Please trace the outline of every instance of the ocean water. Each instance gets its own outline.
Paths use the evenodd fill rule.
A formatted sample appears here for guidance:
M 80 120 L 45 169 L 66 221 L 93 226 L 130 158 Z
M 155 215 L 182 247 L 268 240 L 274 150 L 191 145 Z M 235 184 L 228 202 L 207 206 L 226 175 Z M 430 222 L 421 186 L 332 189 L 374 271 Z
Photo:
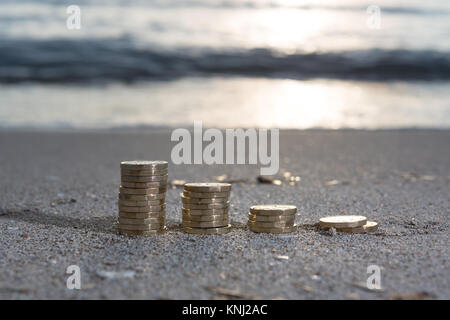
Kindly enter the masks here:
M 336 128 L 403 128 L 407 127 L 450 128 L 450 1 L 375 1 L 380 10 L 379 16 L 366 12 L 371 3 L 354 0 L 329 1 L 253 0 L 145 0 L 120 1 L 116 0 L 77 1 L 81 14 L 81 30 L 71 30 L 66 27 L 67 8 L 73 1 L 47 0 L 21 1 L 2 0 L 0 4 L 0 127 L 85 128 L 136 126 L 190 126 L 194 120 L 202 120 L 206 126 L 225 127 Z M 369 22 L 379 21 L 379 29 Z

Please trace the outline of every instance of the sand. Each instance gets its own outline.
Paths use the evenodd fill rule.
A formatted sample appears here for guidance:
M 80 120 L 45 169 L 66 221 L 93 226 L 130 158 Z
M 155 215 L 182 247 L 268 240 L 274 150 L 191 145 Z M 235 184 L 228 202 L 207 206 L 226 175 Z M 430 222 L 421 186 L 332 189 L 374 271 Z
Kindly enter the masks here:
M 230 215 L 234 230 L 225 236 L 200 236 L 184 234 L 180 229 L 181 213 L 180 188 L 169 190 L 167 196 L 167 224 L 169 231 L 163 236 L 148 238 L 128 238 L 115 233 L 120 161 L 134 159 L 170 159 L 170 129 L 145 129 L 137 131 L 0 131 L 0 299 L 213 299 L 217 298 L 356 299 L 420 298 L 450 299 L 449 255 L 450 131 L 416 130 L 384 131 L 283 131 L 280 136 L 280 168 L 302 178 L 295 186 L 256 183 L 259 172 L 257 166 L 178 166 L 170 165 L 168 178 L 190 181 L 209 181 L 225 173 L 228 179 L 241 181 L 233 184 Z M 262 203 L 281 203 L 298 205 L 297 232 L 284 236 L 251 233 L 245 225 L 249 206 Z M 381 225 L 375 234 L 335 234 L 318 230 L 315 225 L 322 216 L 338 214 L 364 215 Z M 66 289 L 66 267 L 77 264 L 81 270 L 82 290 Z M 373 291 L 366 289 L 367 267 L 374 264 L 380 266 L 382 290 Z

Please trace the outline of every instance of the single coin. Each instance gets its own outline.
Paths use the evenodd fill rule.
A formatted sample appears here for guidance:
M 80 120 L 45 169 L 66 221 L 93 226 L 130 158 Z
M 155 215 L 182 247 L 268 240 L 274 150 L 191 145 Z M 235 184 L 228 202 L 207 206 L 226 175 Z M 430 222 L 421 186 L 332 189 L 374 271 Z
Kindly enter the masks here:
M 333 227 L 337 229 L 338 228 L 348 228 L 359 227 L 365 225 L 367 221 L 367 218 L 363 216 L 341 215 L 339 216 L 332 216 L 321 218 L 319 221 L 320 226 L 324 228 L 328 228 Z
M 228 214 L 210 215 L 200 216 L 202 215 L 192 215 L 183 213 L 182 216 L 183 220 L 196 221 L 205 221 L 203 222 L 212 221 L 218 221 L 228 219 Z
M 286 215 L 276 216 L 261 215 L 257 215 L 250 213 L 248 215 L 248 220 L 251 221 L 271 222 L 275 222 L 294 221 L 295 219 L 295 214 Z
M 139 160 L 135 160 L 133 161 L 122 161 L 120 164 L 121 169 L 127 169 L 132 170 L 141 169 L 145 170 L 156 169 L 167 169 L 168 167 L 168 162 L 166 161 L 155 161 Z
M 186 183 L 184 186 L 184 190 L 192 192 L 198 192 L 202 193 L 207 192 L 226 192 L 231 190 L 231 184 L 227 183 Z
M 159 235 L 163 234 L 166 230 L 166 227 L 162 228 L 164 229 L 158 230 L 141 231 L 137 230 L 124 230 L 118 229 L 118 233 L 122 235 L 133 236 L 150 236 Z
M 132 176 L 151 176 L 155 175 L 157 176 L 164 175 L 168 174 L 168 169 L 156 170 L 139 170 L 121 169 L 121 175 Z
M 220 198 L 228 198 L 230 194 L 230 192 L 196 192 L 184 191 L 184 196 L 192 198 L 205 198 L 209 199 Z
M 187 197 L 182 194 L 181 195 L 182 203 L 202 204 L 204 204 L 223 203 L 228 202 L 228 198 L 217 198 L 213 199 L 199 198 L 191 198 Z
M 229 223 L 228 219 L 226 219 L 224 220 L 215 221 L 203 222 L 195 221 L 183 220 L 182 223 L 183 226 L 197 228 L 206 228 L 223 227 L 227 226 Z
M 167 189 L 167 182 L 141 182 L 143 183 L 137 182 L 129 182 L 121 181 L 122 188 L 123 187 L 137 189 L 149 189 L 151 193 L 156 193 L 165 192 Z
M 375 232 L 378 228 L 378 223 L 376 222 L 370 221 L 366 221 L 368 222 L 364 225 L 360 227 L 348 228 L 336 228 L 337 233 L 338 232 L 349 233 L 366 233 Z
M 119 197 L 120 200 L 128 200 L 133 201 L 131 200 L 138 201 L 150 201 L 161 200 L 165 200 L 165 196 L 162 196 L 165 194 L 155 195 L 156 194 L 150 195 L 141 195 L 123 194 L 119 193 L 118 197 Z
M 257 221 L 257 222 L 248 220 L 248 225 L 252 227 L 263 228 L 288 228 L 293 226 L 294 224 L 294 220 L 287 222 L 261 222 Z
M 264 228 L 252 226 L 249 226 L 249 228 L 252 232 L 259 233 L 270 233 L 277 234 L 290 233 L 296 231 L 297 227 L 297 225 L 293 225 L 292 227 L 286 228 Z
M 159 212 L 163 210 L 165 210 L 165 205 L 162 205 L 158 206 L 139 206 L 141 207 L 133 206 L 119 206 L 119 211 L 122 212 L 132 212 L 130 213 L 136 212 L 140 213 L 151 212 Z
M 120 224 L 130 225 L 139 224 L 137 225 L 154 224 L 164 224 L 165 221 L 165 217 L 163 215 L 162 217 L 156 218 L 136 219 L 129 218 L 125 218 L 119 217 L 119 219 L 118 220 Z
M 139 219 L 151 219 L 165 217 L 165 210 L 157 212 L 145 212 L 141 213 L 137 212 L 125 212 L 119 211 L 119 216 L 120 218 Z
M 192 209 L 182 208 L 182 213 L 184 214 L 188 214 L 194 216 L 203 216 L 216 215 L 227 214 L 228 212 L 228 208 L 222 209 L 202 209 L 204 210 L 198 209 Z
M 197 210 L 199 209 L 203 210 L 204 209 L 225 209 L 229 207 L 229 202 L 226 202 L 222 203 L 204 204 L 193 204 L 183 203 L 183 207 L 186 209 L 193 209 Z
M 373 232 L 378 230 L 378 227 L 380 225 L 376 222 L 372 221 L 368 221 L 363 227 L 364 228 L 366 232 Z
M 139 183 L 148 182 L 161 182 L 159 181 L 167 182 L 168 178 L 168 176 L 166 173 L 165 175 L 157 176 L 133 176 L 121 175 L 121 181 L 126 182 L 141 182 Z
M 146 224 L 140 225 L 132 224 L 134 225 L 119 224 L 118 227 L 121 230 L 127 230 L 142 231 L 159 230 L 163 229 L 164 225 L 163 223 L 158 223 L 154 224 Z
M 126 200 L 148 201 L 153 200 L 158 200 L 165 199 L 165 197 L 166 193 L 153 193 L 141 194 L 137 194 L 125 193 L 130 191 L 123 192 L 125 188 L 121 188 L 120 191 L 119 195 L 119 199 Z
M 185 226 L 184 228 L 183 228 L 186 233 L 193 234 L 201 234 L 206 235 L 219 234 L 223 234 L 228 233 L 231 229 L 231 225 L 228 225 L 224 227 L 212 228 L 194 228 Z
M 159 193 L 154 191 L 159 190 L 156 188 L 145 188 L 147 189 L 141 188 L 125 188 L 127 187 L 120 186 L 119 191 L 121 194 L 140 195 L 160 195 L 164 194 L 165 196 L 165 192 Z
M 165 199 L 153 200 L 142 201 L 134 200 L 123 200 L 119 199 L 118 201 L 119 207 L 120 205 L 125 206 L 155 206 L 165 204 Z
M 296 206 L 290 205 L 289 205 L 267 204 L 269 205 L 256 205 L 251 207 L 250 210 L 251 213 L 257 215 L 285 215 L 294 214 L 298 211 L 297 210 Z

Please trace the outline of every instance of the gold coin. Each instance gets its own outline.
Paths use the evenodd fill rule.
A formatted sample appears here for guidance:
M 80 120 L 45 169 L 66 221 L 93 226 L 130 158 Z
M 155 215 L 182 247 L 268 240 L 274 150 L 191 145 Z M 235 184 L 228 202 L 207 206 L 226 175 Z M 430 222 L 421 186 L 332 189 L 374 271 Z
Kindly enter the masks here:
M 135 189 L 120 188 L 119 198 L 125 200 L 136 200 L 143 201 L 156 200 L 165 199 L 165 197 L 166 193 L 130 193 L 132 192 L 136 192 L 131 190 L 137 190 Z M 136 189 L 139 190 L 146 190 L 144 189 Z
M 119 206 L 119 211 L 122 212 L 132 212 L 130 213 L 137 212 L 141 213 L 150 212 L 159 212 L 163 210 L 165 210 L 165 205 L 162 205 L 158 206 L 143 206 L 139 207 L 135 206 Z
M 271 222 L 275 222 L 294 221 L 295 219 L 295 214 L 285 215 L 277 216 L 257 215 L 250 213 L 248 215 L 248 220 L 251 221 Z
M 190 209 L 201 210 L 206 209 L 204 210 L 211 209 L 227 209 L 229 206 L 229 202 L 225 202 L 223 203 L 205 204 L 190 204 L 184 203 L 183 206 L 186 209 Z
M 229 222 L 228 219 L 224 219 L 226 220 L 212 221 L 204 222 L 194 221 L 184 220 L 183 219 L 182 224 L 184 227 L 201 228 L 206 228 L 223 227 L 227 226 Z
M 162 216 L 158 218 L 134 219 L 132 218 L 125 218 L 119 217 L 119 219 L 118 220 L 121 225 L 123 224 L 128 225 L 132 225 L 136 224 L 140 225 L 151 224 L 164 224 L 165 218 L 165 216 Z
M 136 160 L 134 161 L 122 161 L 120 164 L 121 169 L 138 170 L 136 169 L 145 170 L 150 170 L 167 169 L 168 167 L 168 162 L 166 161 L 158 161 Z
M 143 201 L 150 201 L 161 200 L 165 200 L 165 197 L 163 196 L 151 195 L 141 195 L 123 194 L 119 193 L 118 198 L 120 199 L 118 200 Z
M 165 217 L 165 210 L 161 210 L 163 211 L 155 212 L 141 212 L 143 213 L 137 212 L 125 212 L 119 211 L 119 216 L 120 218 L 139 219 L 151 219 L 156 218 Z
M 168 174 L 168 169 L 160 170 L 137 170 L 121 169 L 121 175 L 132 176 L 157 176 L 164 175 Z
M 198 215 L 192 215 L 183 213 L 182 216 L 184 222 L 184 220 L 197 221 L 205 221 L 203 222 L 212 221 L 216 221 L 228 219 L 228 214 L 210 215 L 204 215 L 206 216 Z
M 213 199 L 199 198 L 191 198 L 187 197 L 182 194 L 181 195 L 182 203 L 202 204 L 204 204 L 223 203 L 228 202 L 228 198 L 217 198 Z
M 203 216 L 216 215 L 227 214 L 228 212 L 228 208 L 222 209 L 202 209 L 204 210 L 198 209 L 192 209 L 182 208 L 182 213 L 184 214 L 188 214 L 192 216 Z
M 192 198 L 205 198 L 209 199 L 220 198 L 228 198 L 230 194 L 229 192 L 196 192 L 184 191 L 184 196 Z
M 168 178 L 168 177 L 167 173 L 166 175 L 156 176 L 133 176 L 121 175 L 121 181 L 126 182 L 141 182 L 139 183 L 148 182 L 167 182 Z
M 256 205 L 251 207 L 250 210 L 251 213 L 257 215 L 285 215 L 294 214 L 298 211 L 297 210 L 296 206 L 290 205 L 286 205 L 271 204 L 267 205 Z
M 134 225 L 119 224 L 118 226 L 119 230 L 127 230 L 140 231 L 144 231 L 159 230 L 163 229 L 164 225 L 164 223 L 156 223 L 154 224 L 146 224 L 140 225 L 132 224 Z
M 296 231 L 297 225 L 293 225 L 292 227 L 284 228 L 264 228 L 252 226 L 249 226 L 249 228 L 252 232 L 259 233 L 268 233 L 279 234 L 290 233 Z
M 192 192 L 197 192 L 201 193 L 208 192 L 226 192 L 231 190 L 231 184 L 227 183 L 186 183 L 184 186 L 184 190 Z
M 118 201 L 119 207 L 120 205 L 127 206 L 155 206 L 165 204 L 165 199 L 153 200 L 140 201 L 136 200 L 123 200 L 119 199 Z
M 186 233 L 193 234 L 201 234 L 206 235 L 219 234 L 223 234 L 228 233 L 231 229 L 231 225 L 227 225 L 226 227 L 210 228 L 199 228 L 185 227 L 183 228 Z
M 147 189 L 151 191 L 149 192 L 156 193 L 165 192 L 167 189 L 167 182 L 141 182 L 143 183 L 137 182 L 128 182 L 122 181 L 121 183 L 122 187 L 138 189 Z
M 249 219 L 248 224 L 250 227 L 265 228 L 288 228 L 293 226 L 294 224 L 294 220 L 287 222 L 262 222 L 256 221 L 258 222 L 250 221 Z
M 378 223 L 371 221 L 367 221 L 367 222 L 364 226 L 351 228 L 336 228 L 336 231 L 346 233 L 366 233 L 375 232 L 378 228 Z
M 166 230 L 165 226 L 162 230 L 151 230 L 147 231 L 131 230 L 124 230 L 118 229 L 119 234 L 123 235 L 132 236 L 150 236 L 159 235 L 163 234 Z
M 359 227 L 365 225 L 367 221 L 366 217 L 362 216 L 342 215 L 340 216 L 332 216 L 321 218 L 319 221 L 320 226 L 324 228 L 328 228 L 333 227 L 337 229 L 338 228 L 350 228 Z

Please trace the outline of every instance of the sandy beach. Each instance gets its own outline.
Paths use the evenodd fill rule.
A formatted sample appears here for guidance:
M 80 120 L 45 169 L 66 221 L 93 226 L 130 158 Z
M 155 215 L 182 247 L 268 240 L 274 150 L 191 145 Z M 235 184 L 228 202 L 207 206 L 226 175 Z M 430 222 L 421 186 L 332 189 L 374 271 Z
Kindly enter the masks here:
M 120 177 L 119 162 L 132 159 L 170 160 L 170 128 L 127 131 L 0 131 L 0 299 L 216 299 L 220 298 L 305 299 L 385 299 L 408 298 L 450 299 L 449 255 L 450 131 L 438 130 L 360 131 L 355 130 L 331 131 L 326 130 L 282 131 L 280 135 L 280 176 L 286 171 L 302 179 L 293 186 L 284 183 L 280 186 L 257 183 L 258 167 L 245 165 L 223 166 L 169 165 L 169 180 L 182 179 L 190 182 L 214 181 L 217 176 L 226 175 L 226 180 L 233 181 L 230 216 L 233 227 L 232 233 L 221 236 L 197 236 L 181 232 L 181 188 L 169 189 L 166 198 L 168 232 L 162 236 L 146 238 L 128 238 L 116 234 L 117 198 Z M 249 206 L 264 203 L 296 204 L 298 231 L 285 236 L 255 234 L 249 231 L 245 225 Z M 377 233 L 368 235 L 331 234 L 318 230 L 316 224 L 321 216 L 339 214 L 363 215 L 381 224 Z M 77 264 L 81 269 L 82 290 L 66 289 L 66 267 Z M 380 266 L 382 291 L 371 291 L 366 288 L 367 267 L 374 264 Z

